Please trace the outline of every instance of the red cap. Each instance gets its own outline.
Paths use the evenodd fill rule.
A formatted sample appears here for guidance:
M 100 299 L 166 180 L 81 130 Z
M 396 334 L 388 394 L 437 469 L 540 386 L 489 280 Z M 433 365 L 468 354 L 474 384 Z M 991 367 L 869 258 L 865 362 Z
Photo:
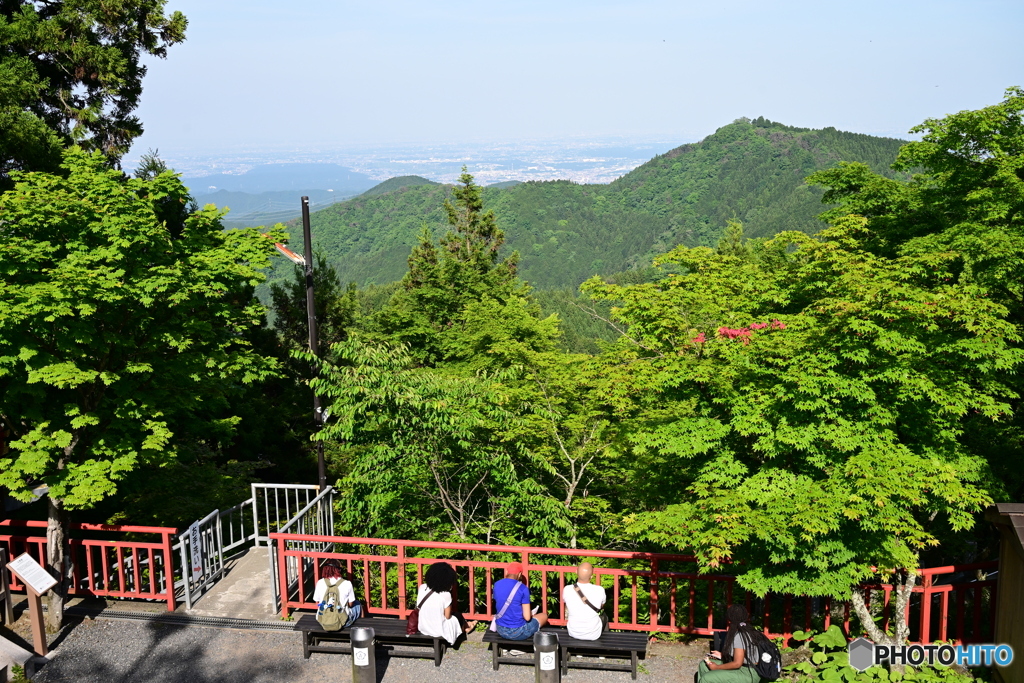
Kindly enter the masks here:
M 523 565 L 518 562 L 514 562 L 507 565 L 506 570 L 507 574 L 523 574 Z

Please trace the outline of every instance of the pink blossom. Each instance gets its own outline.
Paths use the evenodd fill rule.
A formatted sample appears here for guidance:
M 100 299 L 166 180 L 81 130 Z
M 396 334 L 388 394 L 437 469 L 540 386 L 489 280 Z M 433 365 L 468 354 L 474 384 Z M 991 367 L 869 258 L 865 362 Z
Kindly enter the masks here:
M 701 344 L 705 343 L 706 339 L 705 334 L 702 332 L 696 336 L 693 340 L 694 343 Z
M 766 328 L 769 326 L 769 323 L 752 323 L 749 327 L 749 329 L 754 330 L 758 330 Z
M 751 336 L 751 331 L 745 328 L 734 329 L 725 327 L 720 327 L 717 332 L 721 336 L 730 339 L 741 339 L 745 345 L 750 343 Z
M 783 330 L 781 329 L 786 329 L 786 324 L 775 318 L 772 323 L 772 329 Z

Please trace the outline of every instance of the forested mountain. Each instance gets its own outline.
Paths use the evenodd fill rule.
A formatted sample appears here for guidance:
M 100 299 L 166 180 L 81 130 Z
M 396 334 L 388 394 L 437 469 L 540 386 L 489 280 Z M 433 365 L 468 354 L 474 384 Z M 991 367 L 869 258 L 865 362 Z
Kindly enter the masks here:
M 368 197 L 386 194 L 405 187 L 409 187 L 427 185 L 438 185 L 440 184 L 419 176 L 411 175 L 391 178 L 382 182 L 363 193 L 361 197 Z
M 840 161 L 862 161 L 878 173 L 887 174 L 902 141 L 840 131 L 794 128 L 759 118 L 752 121 L 742 119 L 721 128 L 699 143 L 684 145 L 655 158 L 609 185 L 581 185 L 569 181 L 527 182 L 504 188 L 484 188 L 484 205 L 494 210 L 508 238 L 504 249 L 521 252 L 520 274 L 537 288 L 574 287 L 593 274 L 605 275 L 648 265 L 651 257 L 678 245 L 715 245 L 729 219 L 743 221 L 747 237 L 769 236 L 783 230 L 818 231 L 823 191 L 803 182 L 810 173 L 835 166 Z M 317 243 L 343 279 L 366 283 L 383 283 L 401 278 L 406 269 L 406 260 L 424 224 L 439 237 L 446 222 L 441 206 L 451 187 L 433 184 L 411 185 L 404 182 L 394 191 L 361 196 L 312 214 L 312 228 Z M 291 229 L 294 244 L 301 233 L 294 224 Z

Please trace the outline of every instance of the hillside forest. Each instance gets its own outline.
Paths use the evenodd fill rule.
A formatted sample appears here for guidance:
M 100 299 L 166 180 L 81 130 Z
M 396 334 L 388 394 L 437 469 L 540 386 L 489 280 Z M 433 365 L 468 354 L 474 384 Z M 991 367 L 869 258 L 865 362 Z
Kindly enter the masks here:
M 793 129 L 760 119 L 729 124 L 701 143 L 672 150 L 606 187 L 541 182 L 484 190 L 467 174 L 453 187 L 421 183 L 335 205 L 315 216 L 317 305 L 322 355 L 311 355 L 306 340 L 303 281 L 280 267 L 262 297 L 275 241 L 285 241 L 292 226 L 224 230 L 222 211 L 196 206 L 178 176 L 153 157 L 131 178 L 116 165 L 139 126 L 129 100 L 108 127 L 98 109 L 80 117 L 93 133 L 89 138 L 51 107 L 14 106 L 23 138 L 4 139 L 0 203 L 0 486 L 25 503 L 43 486 L 46 496 L 16 513 L 48 519 L 52 552 L 65 548 L 68 520 L 181 525 L 245 498 L 250 481 L 315 482 L 314 443 L 323 443 L 336 499 L 337 531 L 360 536 L 693 553 L 703 571 L 729 569 L 749 591 L 845 597 L 874 573 L 992 556 L 995 545 L 979 515 L 994 501 L 1020 501 L 1024 290 L 1024 89 L 1010 88 L 996 105 L 924 121 L 907 144 L 827 130 Z M 151 22 L 124 43 L 158 51 L 182 39 L 183 18 L 164 17 L 154 0 Z M 139 94 L 108 59 L 95 85 Z M 331 409 L 324 429 L 315 432 L 310 416 L 313 390 Z M 564 316 L 540 293 L 559 289 Z

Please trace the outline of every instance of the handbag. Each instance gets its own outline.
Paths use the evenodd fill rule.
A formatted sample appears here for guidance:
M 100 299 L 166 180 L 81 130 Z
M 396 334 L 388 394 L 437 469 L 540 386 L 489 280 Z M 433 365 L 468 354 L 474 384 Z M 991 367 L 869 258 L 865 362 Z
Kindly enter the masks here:
M 585 596 L 577 583 L 574 583 L 574 587 L 577 594 L 585 605 L 586 605 L 596 612 L 600 617 L 602 625 L 602 633 L 608 632 L 608 624 L 609 620 L 606 614 L 603 613 L 601 609 L 593 605 Z
M 419 601 L 415 609 L 411 610 L 407 617 L 406 634 L 407 636 L 416 635 L 419 631 L 419 613 L 420 609 L 424 603 L 435 591 L 431 590 Z

